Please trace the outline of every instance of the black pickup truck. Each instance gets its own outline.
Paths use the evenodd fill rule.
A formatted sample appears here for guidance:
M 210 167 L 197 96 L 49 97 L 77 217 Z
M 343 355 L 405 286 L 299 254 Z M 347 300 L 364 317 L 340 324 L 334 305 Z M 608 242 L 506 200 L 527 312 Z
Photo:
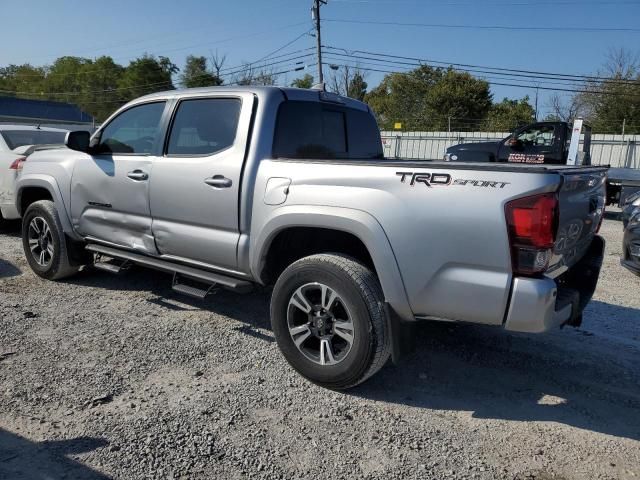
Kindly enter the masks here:
M 505 138 L 497 141 L 458 144 L 448 148 L 443 160 L 454 162 L 499 162 L 560 165 L 569 163 L 587 165 L 591 164 L 590 152 L 591 140 L 590 127 L 585 127 L 583 144 L 580 144 L 580 135 L 582 128 L 582 119 L 578 129 L 576 122 L 572 125 L 566 122 L 539 122 L 521 127 Z M 640 190 L 640 171 L 630 168 L 611 168 L 608 173 L 607 188 L 607 205 L 624 205 L 626 198 Z M 569 157 L 573 160 L 568 162 Z
M 483 142 L 458 144 L 448 148 L 445 155 L 445 161 L 479 162 L 501 162 L 539 164 L 566 164 L 571 136 L 571 128 L 567 122 L 541 122 L 522 127 L 503 140 Z

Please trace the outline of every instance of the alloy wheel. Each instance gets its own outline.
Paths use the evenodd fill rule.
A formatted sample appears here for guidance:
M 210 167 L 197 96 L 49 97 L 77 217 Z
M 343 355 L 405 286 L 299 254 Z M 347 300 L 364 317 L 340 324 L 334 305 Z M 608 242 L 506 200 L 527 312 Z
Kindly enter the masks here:
M 298 349 L 306 358 L 319 365 L 335 365 L 345 359 L 352 347 L 354 340 L 354 324 L 350 313 L 346 305 L 337 292 L 326 285 L 319 283 L 309 283 L 299 287 L 290 297 L 287 312 L 287 320 L 289 332 L 294 343 Z

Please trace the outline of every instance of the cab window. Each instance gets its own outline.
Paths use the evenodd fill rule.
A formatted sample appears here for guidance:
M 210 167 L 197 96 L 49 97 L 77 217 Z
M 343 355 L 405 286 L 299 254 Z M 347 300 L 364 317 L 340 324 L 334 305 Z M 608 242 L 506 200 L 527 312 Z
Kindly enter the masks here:
M 241 109 L 241 100 L 231 98 L 204 98 L 181 101 L 177 109 L 170 133 L 166 154 L 170 156 L 175 155 L 201 156 L 210 155 L 232 146 L 235 140 Z
M 538 125 L 527 128 L 516 135 L 516 139 L 523 143 L 521 144 L 526 147 L 547 146 L 552 146 L 555 141 L 555 128 L 551 125 Z
M 123 112 L 112 120 L 102 131 L 98 148 L 98 153 L 129 154 L 151 154 L 158 138 L 160 122 L 166 102 L 155 102 L 135 106 Z

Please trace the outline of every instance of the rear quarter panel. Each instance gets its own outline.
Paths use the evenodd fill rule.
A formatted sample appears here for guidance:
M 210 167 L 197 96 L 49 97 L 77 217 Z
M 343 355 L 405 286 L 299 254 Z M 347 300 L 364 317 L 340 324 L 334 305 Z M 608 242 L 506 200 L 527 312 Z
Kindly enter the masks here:
M 252 230 L 254 237 L 281 209 L 295 205 L 299 206 L 340 208 L 363 212 L 375 219 L 387 237 L 413 316 L 470 321 L 489 324 L 502 324 L 511 282 L 511 265 L 504 211 L 504 203 L 513 198 L 557 189 L 560 176 L 548 174 L 521 174 L 510 171 L 478 171 L 470 169 L 457 169 L 447 164 L 434 165 L 429 163 L 359 164 L 352 162 L 273 161 L 267 159 L 261 163 L 256 184 Z M 267 180 L 273 177 L 291 178 L 288 196 L 283 205 L 265 206 L 263 199 Z M 450 183 L 440 185 L 411 182 L 414 173 L 436 173 L 450 176 Z M 379 274 L 382 278 L 387 272 L 376 265 Z M 405 173 L 405 182 L 398 173 Z

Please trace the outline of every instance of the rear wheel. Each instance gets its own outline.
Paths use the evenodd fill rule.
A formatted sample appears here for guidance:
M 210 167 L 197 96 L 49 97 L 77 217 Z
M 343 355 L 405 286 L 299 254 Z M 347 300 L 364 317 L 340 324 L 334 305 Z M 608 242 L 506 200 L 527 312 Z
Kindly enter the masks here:
M 366 267 L 354 259 L 338 254 L 321 254 L 303 258 L 294 263 L 283 272 L 274 288 L 271 305 L 271 319 L 273 331 L 282 353 L 294 369 L 313 382 L 329 388 L 344 389 L 352 387 L 364 381 L 379 370 L 389 358 L 390 346 L 382 291 L 376 276 Z
M 67 247 L 66 238 L 59 219 L 58 213 L 53 202 L 49 200 L 41 200 L 30 205 L 26 211 L 22 221 L 22 235 L 23 247 L 26 258 L 32 270 L 41 277 L 52 280 L 58 280 L 75 274 L 81 267 L 72 265 Z

